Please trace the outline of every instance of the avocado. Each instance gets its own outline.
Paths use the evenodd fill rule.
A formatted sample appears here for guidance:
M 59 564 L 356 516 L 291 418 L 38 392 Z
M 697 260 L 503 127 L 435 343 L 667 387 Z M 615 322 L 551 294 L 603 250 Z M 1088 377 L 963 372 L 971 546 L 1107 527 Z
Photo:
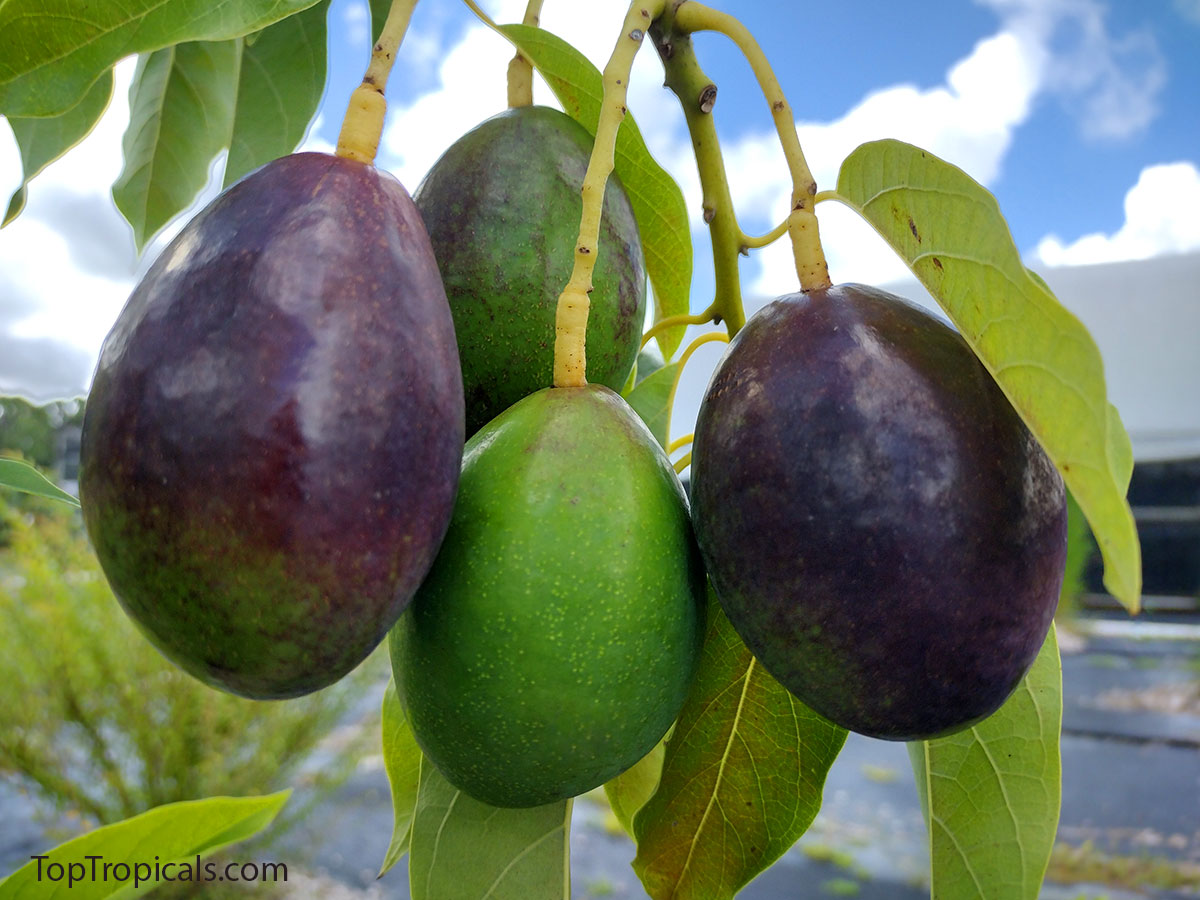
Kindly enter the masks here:
M 691 482 L 697 535 L 717 597 L 737 631 L 766 669 L 801 701 L 840 726 L 874 737 L 917 741 L 967 728 L 996 710 L 1016 688 L 1040 651 L 1056 608 L 1066 553 L 1066 503 L 1062 478 L 999 387 L 960 335 L 923 309 L 878 289 L 850 284 L 781 297 L 758 312 L 737 335 L 714 374 L 701 405 L 694 438 Z
M 331 684 L 363 660 L 391 628 L 431 564 L 451 516 L 464 438 L 462 389 L 452 322 L 424 227 L 406 191 L 393 177 L 365 164 L 324 154 L 302 153 L 275 160 L 230 187 L 184 227 L 141 279 L 104 344 L 82 424 L 80 487 L 84 521 L 104 571 L 124 609 L 166 656 L 208 684 L 251 698 L 291 697 Z
M 702 640 L 706 583 L 681 486 L 663 451 L 626 403 L 603 385 L 546 389 L 530 395 L 493 420 L 466 444 L 459 494 L 450 528 L 434 565 L 412 605 L 390 633 L 393 672 L 415 736 L 424 753 L 451 783 L 482 802 L 501 807 L 534 806 L 581 794 L 626 770 L 652 749 L 673 722 L 689 689 Z
M 436 162 L 413 196 L 427 227 L 453 315 L 463 371 L 468 436 L 520 398 L 552 384 L 556 303 L 572 272 L 582 213 L 581 189 L 591 152 L 592 136 L 568 115 L 550 108 L 529 106 L 509 110 L 489 119 L 459 139 Z M 620 391 L 638 354 L 646 307 L 646 277 L 637 223 L 623 186 L 614 172 L 607 181 L 586 336 L 586 379 Z

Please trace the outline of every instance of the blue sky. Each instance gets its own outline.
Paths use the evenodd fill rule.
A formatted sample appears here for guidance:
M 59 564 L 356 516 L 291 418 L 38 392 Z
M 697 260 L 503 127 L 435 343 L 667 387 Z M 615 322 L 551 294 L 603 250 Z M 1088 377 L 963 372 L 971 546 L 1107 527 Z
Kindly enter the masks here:
M 1200 0 L 922 0 L 792 4 L 712 2 L 739 15 L 760 40 L 795 108 L 806 153 L 822 186 L 832 186 L 839 161 L 861 141 L 890 135 L 917 143 L 963 167 L 995 192 L 1022 250 L 1034 267 L 1074 265 L 1200 250 L 1200 40 Z M 84 391 L 104 335 L 125 300 L 140 267 L 126 226 L 112 208 L 108 190 L 120 167 L 120 136 L 128 114 L 123 91 L 132 70 L 129 61 L 118 69 L 119 90 L 109 114 L 83 146 L 34 181 L 25 215 L 0 234 L 0 390 L 44 398 Z M 422 0 L 389 85 L 390 114 L 379 161 L 412 189 L 447 144 L 504 106 L 504 70 L 512 50 L 453 0 Z M 763 231 L 783 218 L 789 187 L 767 111 L 747 67 L 727 40 L 715 34 L 696 38 L 702 65 L 721 88 L 715 112 L 743 225 L 749 231 Z M 710 300 L 711 280 L 690 148 L 676 102 L 661 86 L 661 67 L 649 45 L 639 55 L 628 102 L 657 157 L 679 179 L 694 218 L 697 257 L 692 306 L 701 310 Z M 367 52 L 365 2 L 335 0 L 330 15 L 330 80 L 320 118 L 307 143 L 318 150 L 332 144 L 349 90 L 360 79 Z M 832 203 L 821 207 L 822 230 L 835 281 L 888 282 L 904 275 L 904 268 L 865 227 Z M 546 0 L 542 25 L 570 40 L 601 66 L 616 39 L 625 5 L 612 0 Z M 756 303 L 796 288 L 788 248 L 779 244 L 742 262 L 743 286 Z M 0 195 L 19 184 L 19 158 L 6 128 L 0 126 Z M 519 21 L 524 0 L 495 0 L 482 4 L 500 21 Z M 539 85 L 536 101 L 553 103 L 551 92 Z M 161 248 L 176 223 L 150 249 Z

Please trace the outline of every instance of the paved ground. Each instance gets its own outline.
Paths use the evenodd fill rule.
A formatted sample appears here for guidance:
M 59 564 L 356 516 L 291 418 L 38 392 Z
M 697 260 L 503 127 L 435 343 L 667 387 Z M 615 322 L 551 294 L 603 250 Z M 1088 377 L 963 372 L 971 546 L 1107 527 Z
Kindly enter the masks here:
M 1159 630 L 1161 638 L 1134 641 L 1127 627 L 1100 624 L 1088 640 L 1064 654 L 1063 814 L 1058 839 L 1077 847 L 1087 841 L 1103 853 L 1142 861 L 1165 860 L 1164 865 L 1200 864 L 1200 628 Z M 922 882 L 927 864 L 925 832 L 904 746 L 852 736 L 829 775 L 823 811 L 801 843 L 739 895 L 746 900 L 798 900 L 850 895 L 865 900 L 921 900 L 929 895 Z M 307 829 L 289 835 L 277 852 L 283 861 L 311 854 L 306 866 L 327 879 L 300 896 L 331 896 L 335 882 L 347 897 L 408 897 L 402 864 L 377 883 L 374 877 L 391 833 L 391 811 L 386 779 L 379 767 L 368 765 L 309 819 Z M 577 803 L 572 832 L 573 893 L 578 900 L 638 900 L 645 897 L 629 866 L 633 844 L 607 827 L 604 808 L 584 800 Z M 0 874 L 9 871 L 42 846 L 40 830 L 30 825 L 31 806 L 0 781 Z M 1045 900 L 1170 900 L 1200 897 L 1200 881 L 1193 888 L 1125 890 L 1099 885 L 1046 885 Z M 1155 629 L 1141 622 L 1141 633 L 1155 634 Z

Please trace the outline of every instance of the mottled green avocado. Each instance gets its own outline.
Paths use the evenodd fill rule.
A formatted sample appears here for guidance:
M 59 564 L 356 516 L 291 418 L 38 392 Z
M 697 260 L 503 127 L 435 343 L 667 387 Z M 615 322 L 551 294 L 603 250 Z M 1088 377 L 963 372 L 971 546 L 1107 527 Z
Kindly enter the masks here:
M 83 423 L 80 487 L 85 525 L 107 578 L 128 614 L 167 657 L 211 685 L 255 699 L 297 696 L 332 683 L 367 657 L 404 609 L 430 565 L 449 522 L 460 466 L 464 430 L 461 384 L 452 323 L 427 237 L 411 199 L 397 180 L 370 166 L 324 154 L 302 153 L 275 160 L 232 186 L 183 228 L 140 281 L 104 343 Z
M 870 736 L 898 740 L 927 739 L 960 730 L 991 714 L 1010 696 L 1039 653 L 1056 608 L 1066 557 L 1066 505 L 1061 477 L 985 368 L 959 335 L 923 309 L 872 287 L 847 285 L 781 297 L 756 314 L 737 336 L 713 376 L 698 415 L 692 458 L 692 498 L 696 532 L 715 591 L 732 624 L 767 670 L 804 703 L 839 725 Z
M 571 275 L 582 210 L 581 189 L 593 142 L 587 131 L 564 113 L 545 107 L 524 107 L 498 114 L 462 137 L 436 162 L 413 196 L 429 232 L 454 319 L 463 371 L 468 436 L 520 398 L 552 384 L 556 302 Z M 637 224 L 623 186 L 614 172 L 607 185 L 587 330 L 587 380 L 620 391 L 637 355 L 645 315 L 646 280 Z
M 390 635 L 393 672 L 415 736 L 423 751 L 451 783 L 477 799 L 496 806 L 525 808 L 577 795 L 608 781 L 651 751 L 678 714 L 696 667 L 704 623 L 705 581 L 681 486 L 663 451 L 629 407 L 607 387 L 547 388 L 527 397 L 488 424 L 467 443 L 458 498 L 449 532 L 430 574 Z

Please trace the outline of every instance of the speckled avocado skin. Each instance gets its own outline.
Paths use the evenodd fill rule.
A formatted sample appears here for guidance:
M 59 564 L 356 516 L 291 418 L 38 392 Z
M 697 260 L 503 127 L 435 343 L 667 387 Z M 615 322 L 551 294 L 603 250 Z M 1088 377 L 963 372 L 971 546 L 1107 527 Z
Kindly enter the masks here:
M 429 232 L 455 321 L 463 370 L 468 436 L 520 398 L 552 384 L 555 308 L 572 271 L 582 209 L 580 192 L 591 151 L 591 136 L 563 112 L 545 107 L 523 107 L 498 114 L 462 137 L 437 161 L 413 196 Z M 618 177 L 613 173 L 607 185 L 587 330 L 587 380 L 621 390 L 637 354 L 645 314 L 646 284 L 642 252 L 633 210 Z
M 104 344 L 82 426 L 80 490 L 86 527 L 112 589 L 132 618 L 165 655 L 207 683 L 253 698 L 293 697 L 333 683 L 367 656 L 404 609 L 431 562 L 450 519 L 464 439 L 462 394 L 452 322 L 422 222 L 400 182 L 368 165 L 307 152 L 276 160 L 237 183 L 185 226 L 139 283 Z
M 475 798 L 495 806 L 529 807 L 577 795 L 614 777 L 650 751 L 675 719 L 692 679 L 702 638 L 706 585 L 682 490 L 668 460 L 640 420 L 616 394 L 600 385 L 545 390 L 525 398 L 481 430 L 467 444 L 458 501 L 447 537 L 427 580 L 390 635 L 393 671 L 418 744 L 449 781 Z
M 714 374 L 699 413 L 693 450 L 692 496 L 697 534 L 717 596 L 735 627 L 766 669 L 807 705 L 841 726 L 875 737 L 909 740 L 939 736 L 967 727 L 995 711 L 1012 692 L 1036 657 L 1048 630 L 1060 591 L 1066 548 L 1066 508 L 1062 479 L 992 379 L 960 336 L 921 308 L 874 288 L 847 285 L 779 298 L 748 321 Z

